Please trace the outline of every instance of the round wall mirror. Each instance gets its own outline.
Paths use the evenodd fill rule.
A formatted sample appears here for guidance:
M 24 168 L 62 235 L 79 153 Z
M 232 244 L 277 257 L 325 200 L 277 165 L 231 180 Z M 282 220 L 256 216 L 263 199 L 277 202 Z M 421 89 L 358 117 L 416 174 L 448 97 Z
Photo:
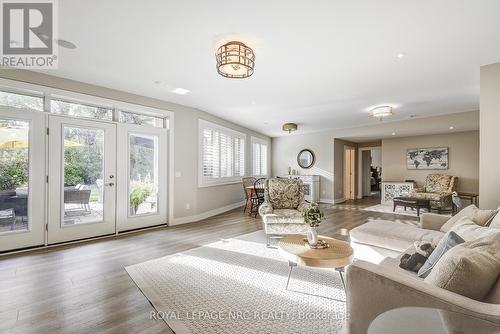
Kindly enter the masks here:
M 297 161 L 299 166 L 302 168 L 306 169 L 310 168 L 314 165 L 315 161 L 315 156 L 312 150 L 306 149 L 302 149 L 299 153 L 297 157 Z

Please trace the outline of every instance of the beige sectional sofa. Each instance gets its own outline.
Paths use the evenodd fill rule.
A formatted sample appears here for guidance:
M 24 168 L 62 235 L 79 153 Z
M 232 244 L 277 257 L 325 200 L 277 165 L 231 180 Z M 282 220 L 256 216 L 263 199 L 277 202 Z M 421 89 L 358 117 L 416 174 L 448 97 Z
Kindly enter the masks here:
M 437 243 L 445 234 L 441 229 L 450 217 L 426 213 L 421 216 L 420 224 L 416 226 L 395 222 L 378 220 L 369 222 L 351 231 L 351 242 L 356 260 L 347 269 L 347 306 L 349 317 L 348 334 L 365 334 L 371 322 L 379 315 L 391 309 L 410 306 L 438 308 L 466 314 L 495 322 L 500 324 L 500 280 L 498 280 L 484 300 L 478 301 L 438 287 L 428 283 L 414 273 L 399 268 L 400 257 L 405 251 L 412 253 L 413 243 L 417 240 L 423 240 Z M 479 226 L 463 238 L 468 240 L 493 233 L 498 233 L 500 239 L 500 229 Z

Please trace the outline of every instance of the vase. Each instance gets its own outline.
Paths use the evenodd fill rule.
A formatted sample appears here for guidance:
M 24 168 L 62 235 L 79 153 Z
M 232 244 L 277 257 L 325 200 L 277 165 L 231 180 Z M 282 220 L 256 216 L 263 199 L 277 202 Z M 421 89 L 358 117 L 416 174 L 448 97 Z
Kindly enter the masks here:
M 311 227 L 308 233 L 307 232 L 307 236 L 308 244 L 311 246 L 316 246 L 318 242 L 318 235 L 316 230 L 315 227 Z

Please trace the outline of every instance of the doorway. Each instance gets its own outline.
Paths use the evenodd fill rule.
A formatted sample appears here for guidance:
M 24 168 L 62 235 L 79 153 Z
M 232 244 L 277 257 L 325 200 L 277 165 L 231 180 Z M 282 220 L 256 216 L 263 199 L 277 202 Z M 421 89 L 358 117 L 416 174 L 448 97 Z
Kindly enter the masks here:
M 48 193 L 48 243 L 50 244 L 87 238 L 115 233 L 116 178 L 116 124 L 89 120 L 74 119 L 67 117 L 49 115 L 49 134 Z
M 355 199 L 355 153 L 356 149 L 354 147 L 346 146 L 344 148 L 344 196 L 346 200 L 350 200 Z
M 0 162 L 2 170 L 0 181 L 0 252 L 12 249 L 43 245 L 45 241 L 45 204 L 44 200 L 45 190 L 45 143 L 45 115 L 38 113 L 7 107 L 0 107 Z

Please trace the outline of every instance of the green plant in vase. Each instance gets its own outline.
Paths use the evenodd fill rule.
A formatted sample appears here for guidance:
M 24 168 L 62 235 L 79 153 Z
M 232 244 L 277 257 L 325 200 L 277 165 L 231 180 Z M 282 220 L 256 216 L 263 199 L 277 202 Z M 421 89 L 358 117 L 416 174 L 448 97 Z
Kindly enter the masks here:
M 305 223 L 311 227 L 309 233 L 308 231 L 307 237 L 308 243 L 312 246 L 316 246 L 318 242 L 318 235 L 316 229 L 321 223 L 324 217 L 324 213 L 320 209 L 319 205 L 313 202 L 309 206 L 304 209 L 303 215 Z

